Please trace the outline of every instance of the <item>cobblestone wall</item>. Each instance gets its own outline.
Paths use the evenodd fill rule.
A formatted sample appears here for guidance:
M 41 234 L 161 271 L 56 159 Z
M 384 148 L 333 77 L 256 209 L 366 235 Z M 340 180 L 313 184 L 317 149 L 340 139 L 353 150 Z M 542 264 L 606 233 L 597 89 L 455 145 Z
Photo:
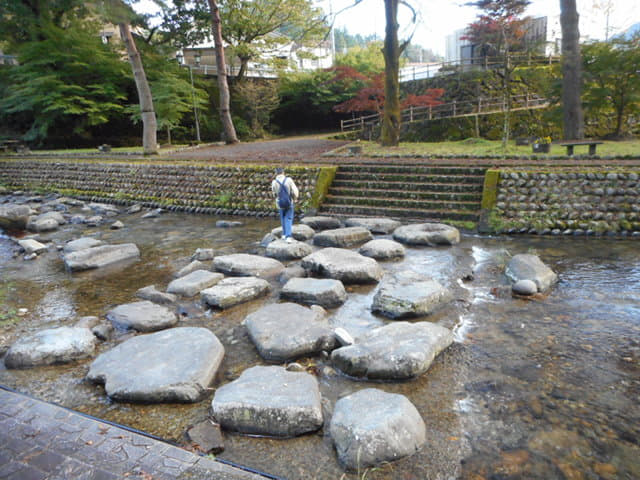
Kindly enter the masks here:
M 640 236 L 640 172 L 617 171 L 561 172 L 533 172 L 500 170 L 497 180 L 495 204 L 489 217 L 489 223 L 493 230 L 498 232 L 579 235 L 593 235 L 610 234 Z
M 223 166 L 123 163 L 103 163 L 83 161 L 3 160 L 0 163 L 0 184 L 13 188 L 56 191 L 77 198 L 107 201 L 120 204 L 140 202 L 149 207 L 162 207 L 172 210 L 221 214 L 269 214 L 276 210 L 271 188 L 271 181 L 274 175 L 273 167 L 251 166 Z M 326 189 L 322 181 L 330 167 L 292 167 L 287 169 L 287 174 L 293 177 L 300 190 L 299 209 L 304 210 L 317 207 Z

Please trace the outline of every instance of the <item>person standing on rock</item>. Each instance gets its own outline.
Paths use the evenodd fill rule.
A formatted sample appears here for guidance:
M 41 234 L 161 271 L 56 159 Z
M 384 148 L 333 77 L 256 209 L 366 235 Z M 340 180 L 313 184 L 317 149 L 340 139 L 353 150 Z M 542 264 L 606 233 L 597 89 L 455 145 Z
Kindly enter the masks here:
M 298 189 L 292 178 L 285 176 L 284 168 L 278 167 L 276 170 L 276 176 L 271 185 L 273 194 L 276 199 L 276 204 L 279 210 L 280 218 L 282 229 L 282 238 L 288 243 L 292 243 L 292 227 L 294 215 L 294 202 L 298 199 L 299 193 Z

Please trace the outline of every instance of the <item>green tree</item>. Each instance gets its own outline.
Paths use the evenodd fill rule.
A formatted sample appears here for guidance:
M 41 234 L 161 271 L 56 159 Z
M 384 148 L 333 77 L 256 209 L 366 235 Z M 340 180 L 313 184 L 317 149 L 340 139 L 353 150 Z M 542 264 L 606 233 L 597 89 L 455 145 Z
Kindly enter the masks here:
M 379 41 L 369 42 L 366 46 L 354 46 L 345 53 L 336 55 L 336 60 L 335 64 L 338 66 L 344 66 L 351 67 L 363 74 L 369 77 L 384 72 L 385 66 L 385 61 L 382 52 L 383 43 Z
M 585 85 L 583 99 L 590 116 L 605 117 L 613 113 L 613 135 L 617 137 L 622 136 L 629 117 L 640 113 L 640 45 L 640 33 L 629 39 L 615 38 L 608 42 L 601 42 L 584 45 L 583 50 L 583 62 L 585 78 Z

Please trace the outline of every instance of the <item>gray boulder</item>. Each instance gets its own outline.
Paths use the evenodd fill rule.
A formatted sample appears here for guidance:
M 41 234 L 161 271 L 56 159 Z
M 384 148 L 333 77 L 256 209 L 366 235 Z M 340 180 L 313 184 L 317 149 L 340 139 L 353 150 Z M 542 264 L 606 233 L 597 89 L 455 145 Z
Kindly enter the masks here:
M 180 327 L 150 334 L 133 337 L 97 357 L 91 365 L 86 379 L 96 383 L 104 383 L 107 395 L 114 400 L 130 402 L 196 402 L 202 399 L 215 376 L 224 356 L 224 347 L 215 335 L 206 328 Z
M 425 245 L 429 246 L 446 245 L 451 245 L 459 243 L 460 239 L 460 234 L 457 228 L 445 224 L 437 223 L 423 223 L 421 224 L 415 224 L 398 227 L 393 234 L 394 239 L 402 243 L 412 245 Z
M 173 278 L 179 278 L 197 270 L 208 270 L 208 265 L 203 262 L 199 260 L 194 260 L 177 272 L 173 274 Z
M 278 278 L 278 280 L 282 285 L 288 281 L 293 278 L 304 278 L 308 276 L 308 272 L 300 265 L 291 265 L 286 267 L 283 271 Z
M 305 241 L 311 239 L 315 234 L 315 230 L 307 225 L 302 224 L 292 225 L 292 237 L 299 241 Z M 277 227 L 271 231 L 271 234 L 279 238 L 282 236 L 282 227 Z
M 91 202 L 86 206 L 99 215 L 103 215 L 112 216 L 119 214 L 119 209 L 114 205 L 103 203 Z
M 280 239 L 278 239 L 268 244 L 265 251 L 266 256 L 280 260 L 293 260 L 302 258 L 312 253 L 313 247 L 306 243 L 298 241 L 294 241 L 290 243 Z
M 153 302 L 159 304 L 171 304 L 177 301 L 177 296 L 170 293 L 162 292 L 156 289 L 155 285 L 151 285 L 137 290 L 136 297 Z
M 420 275 L 413 272 L 403 272 L 391 278 L 386 278 L 380 285 L 378 290 L 373 299 L 372 310 L 392 319 L 414 317 L 428 315 L 452 300 L 452 294 L 438 282 L 430 277 Z
M 20 339 L 11 346 L 5 356 L 4 361 L 7 368 L 21 368 L 66 363 L 88 357 L 94 353 L 96 338 L 88 328 L 64 327 L 55 328 L 42 330 L 32 335 Z
M 341 281 L 332 279 L 298 278 L 292 278 L 283 287 L 281 293 L 281 297 L 296 302 L 311 305 L 319 305 L 326 308 L 335 308 L 343 304 L 347 298 L 347 294 Z
M 68 242 L 64 245 L 63 252 L 66 253 L 71 253 L 77 251 L 99 246 L 104 245 L 104 242 L 99 240 L 92 237 L 82 237 Z
M 66 220 L 60 212 L 54 211 L 50 211 L 34 217 L 30 217 L 27 225 L 27 229 L 32 231 L 41 232 L 55 230 L 61 225 L 66 224 Z
M 514 294 L 528 296 L 533 295 L 538 292 L 538 287 L 534 281 L 526 279 L 527 280 L 519 280 L 512 285 L 512 290 Z
M 343 347 L 333 351 L 331 357 L 332 363 L 343 372 L 350 376 L 375 380 L 400 380 L 414 378 L 427 371 L 435 357 L 453 342 L 453 334 L 447 328 L 428 322 L 411 323 L 407 322 L 395 322 L 372 330 L 359 338 L 355 344 Z
M 284 265 L 280 262 L 274 259 L 256 255 L 240 253 L 214 257 L 213 265 L 216 270 L 230 276 L 249 276 L 266 278 L 275 277 L 283 271 Z
M 505 275 L 514 282 L 521 280 L 532 280 L 536 284 L 538 291 L 545 291 L 558 281 L 558 276 L 547 266 L 543 263 L 537 255 L 529 254 L 518 254 L 511 258 L 505 270 Z
M 224 275 L 206 270 L 197 270 L 174 280 L 168 285 L 167 292 L 187 297 L 191 297 L 196 295 L 203 290 L 213 286 L 223 279 Z
M 426 427 L 422 418 L 413 404 L 403 395 L 387 393 L 379 389 L 367 388 L 340 399 L 336 402 L 329 429 L 330 435 L 335 445 L 339 460 L 348 470 L 358 470 L 388 462 L 411 455 L 419 450 L 426 440 Z
M 329 247 L 348 248 L 363 244 L 373 238 L 371 232 L 367 229 L 363 227 L 348 227 L 323 231 L 313 236 L 313 241 L 314 245 L 325 247 Z
M 374 259 L 363 256 L 350 250 L 335 248 L 325 248 L 307 256 L 302 259 L 302 265 L 303 267 L 320 276 L 327 277 L 342 281 L 344 283 L 374 283 L 380 280 L 383 274 L 382 268 Z
M 220 220 L 215 223 L 216 228 L 234 228 L 239 227 L 243 225 L 243 222 L 237 221 Z
M 18 241 L 19 246 L 24 250 L 26 254 L 30 254 L 34 253 L 38 254 L 43 252 L 47 250 L 47 246 L 33 239 L 23 239 Z
M 216 419 L 224 428 L 250 434 L 290 437 L 318 430 L 323 424 L 320 394 L 316 378 L 306 372 L 290 372 L 279 366 L 257 366 L 245 370 L 238 379 L 217 389 L 212 404 L 213 413 Z
M 202 261 L 213 260 L 215 256 L 215 251 L 211 248 L 197 248 L 191 258 L 193 260 Z
M 107 319 L 111 321 L 116 327 L 124 329 L 133 329 L 140 332 L 150 332 L 175 326 L 178 322 L 178 318 L 174 312 L 168 308 L 151 302 L 146 300 L 120 305 L 111 310 L 107 314 Z
M 250 337 L 262 358 L 271 362 L 283 362 L 295 359 L 299 357 L 318 354 L 322 351 L 331 351 L 337 346 L 335 337 L 324 316 L 310 309 L 294 303 L 278 303 L 268 305 L 248 315 L 244 321 Z
M 367 257 L 373 258 L 377 260 L 387 260 L 405 257 L 405 249 L 403 245 L 395 241 L 387 239 L 375 239 L 366 243 L 359 249 L 359 253 Z
M 237 278 L 226 278 L 222 280 L 213 287 L 201 291 L 201 298 L 203 302 L 212 307 L 227 308 L 259 297 L 267 293 L 270 287 L 266 280 L 253 277 L 241 277 Z
M 63 259 L 67 269 L 74 271 L 78 271 L 105 267 L 119 263 L 138 260 L 140 256 L 140 252 L 135 244 L 120 244 L 116 245 L 104 245 L 85 249 L 65 254 Z
M 317 231 L 340 228 L 343 226 L 339 219 L 333 217 L 323 216 L 309 216 L 301 219 L 300 223 L 308 226 Z
M 26 205 L 7 204 L 5 205 L 0 205 L 0 228 L 8 230 L 24 230 L 26 226 L 32 211 L 30 207 Z
M 124 228 L 124 223 L 118 220 L 111 224 L 110 229 L 116 230 Z
M 358 226 L 366 228 L 373 233 L 386 234 L 390 234 L 397 228 L 401 226 L 401 222 L 388 218 L 383 217 L 373 218 L 363 217 L 365 218 L 350 218 L 345 221 L 345 225 L 348 227 L 354 226 Z

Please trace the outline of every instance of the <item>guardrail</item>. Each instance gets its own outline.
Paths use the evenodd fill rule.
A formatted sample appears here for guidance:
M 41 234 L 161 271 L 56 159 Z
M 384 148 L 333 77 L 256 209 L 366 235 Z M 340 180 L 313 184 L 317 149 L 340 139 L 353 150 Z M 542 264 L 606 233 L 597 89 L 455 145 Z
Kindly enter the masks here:
M 507 109 L 507 103 L 505 97 L 498 97 L 488 98 L 480 97 L 476 100 L 459 102 L 455 101 L 432 106 L 409 107 L 401 112 L 402 123 L 408 123 L 438 119 L 480 115 L 503 112 Z M 526 94 L 512 96 L 510 110 L 512 111 L 545 107 L 549 105 L 549 100 L 536 95 Z M 379 113 L 341 121 L 341 132 L 359 131 L 367 127 L 376 125 L 381 122 L 382 113 Z

